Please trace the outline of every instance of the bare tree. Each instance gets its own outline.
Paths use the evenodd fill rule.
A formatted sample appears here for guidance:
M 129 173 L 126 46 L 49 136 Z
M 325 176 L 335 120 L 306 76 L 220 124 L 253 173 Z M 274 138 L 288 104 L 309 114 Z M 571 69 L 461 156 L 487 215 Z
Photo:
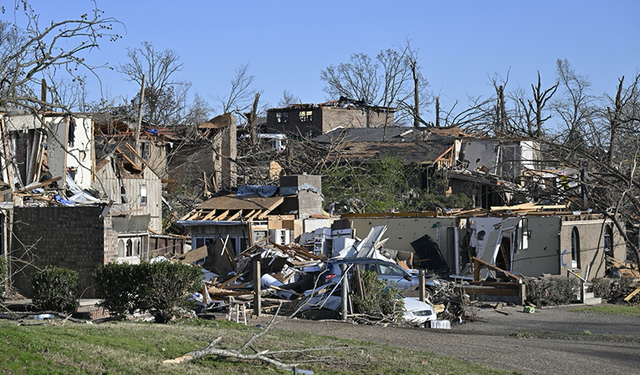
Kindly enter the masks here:
M 429 95 L 426 91 L 428 84 L 421 73 L 418 61 L 418 51 L 412 48 L 408 40 L 405 45 L 395 49 L 388 49 L 380 51 L 374 59 L 363 53 L 356 53 L 351 56 L 349 62 L 330 66 L 325 70 L 321 71 L 321 78 L 326 84 L 324 91 L 333 98 L 344 97 L 363 101 L 365 104 L 400 109 L 396 113 L 394 121 L 401 124 L 409 122 L 418 127 L 420 123 L 427 124 L 420 116 L 420 106 L 428 102 Z M 389 117 L 385 116 L 385 125 Z
M 336 66 L 332 65 L 325 70 L 321 71 L 321 78 L 327 84 L 323 90 L 333 98 L 342 96 L 364 101 L 365 103 L 372 104 L 377 103 L 381 84 L 378 74 L 379 64 L 364 53 L 355 53 L 350 56 L 350 61 L 346 63 L 341 63 Z
M 640 73 L 637 73 L 632 82 L 626 88 L 624 85 L 624 75 L 618 81 L 615 98 L 605 94 L 605 102 L 606 108 L 602 112 L 604 120 L 604 126 L 598 126 L 598 129 L 607 129 L 609 133 L 607 138 L 608 142 L 607 161 L 609 165 L 613 165 L 617 155 L 619 160 L 627 160 L 629 156 L 627 152 L 629 149 L 628 144 L 629 140 L 634 139 L 639 129 L 637 127 L 639 117 Z
M 542 89 L 540 72 L 538 70 L 537 75 L 538 77 L 537 84 L 531 84 L 532 94 L 532 99 L 526 98 L 524 92 L 516 94 L 511 98 L 516 102 L 517 110 L 521 110 L 523 122 L 520 126 L 519 132 L 524 135 L 538 139 L 542 137 L 544 129 L 543 126 L 545 122 L 551 118 L 551 114 L 545 116 L 544 113 L 548 102 L 553 96 L 557 90 L 559 83 L 556 83 L 552 86 L 544 90 Z
M 300 99 L 292 93 L 289 91 L 285 89 L 282 94 L 282 98 L 280 99 L 278 103 L 278 107 L 282 108 L 287 107 L 292 104 L 294 104 L 300 101 Z
M 566 136 L 560 135 L 561 142 L 573 149 L 585 146 L 584 141 L 584 137 L 588 124 L 591 120 L 594 113 L 593 102 L 593 98 L 589 93 L 591 84 L 588 78 L 575 72 L 567 60 L 562 60 L 558 59 L 556 63 L 556 72 L 561 91 L 561 97 L 558 97 L 553 103 L 553 108 L 559 116 L 561 120 L 561 124 L 566 132 Z
M 176 74 L 182 70 L 183 65 L 180 61 L 180 56 L 172 50 L 157 51 L 152 43 L 144 41 L 141 48 L 128 49 L 129 62 L 120 65 L 117 70 L 129 81 L 141 85 L 145 82 L 143 106 L 143 115 L 146 121 L 154 125 L 163 126 L 181 124 L 185 108 L 187 108 L 187 95 L 192 83 L 176 78 Z M 140 97 L 138 94 L 133 101 L 135 107 L 139 106 Z
M 113 41 L 121 38 L 113 30 L 115 25 L 120 23 L 116 19 L 103 16 L 103 12 L 95 6 L 88 12 L 76 18 L 48 23 L 44 25 L 40 23 L 40 17 L 27 0 L 16 0 L 14 8 L 14 23 L 0 21 L 0 105 L 13 105 L 37 111 L 43 108 L 69 110 L 68 106 L 56 99 L 57 87 L 51 81 L 48 89 L 54 99 L 47 101 L 37 94 L 45 74 L 51 77 L 61 78 L 63 73 L 69 75 L 71 80 L 85 81 L 87 74 L 97 77 L 95 70 L 98 66 L 92 66 L 84 59 L 83 54 L 97 48 L 101 40 L 106 39 Z M 24 25 L 17 25 L 19 21 L 24 21 Z
M 237 67 L 235 70 L 235 75 L 231 82 L 231 88 L 229 94 L 224 97 L 217 97 L 215 98 L 220 104 L 223 113 L 234 112 L 241 114 L 248 110 L 252 103 L 251 99 L 255 91 L 251 87 L 255 77 L 250 74 L 250 65 L 247 63 Z

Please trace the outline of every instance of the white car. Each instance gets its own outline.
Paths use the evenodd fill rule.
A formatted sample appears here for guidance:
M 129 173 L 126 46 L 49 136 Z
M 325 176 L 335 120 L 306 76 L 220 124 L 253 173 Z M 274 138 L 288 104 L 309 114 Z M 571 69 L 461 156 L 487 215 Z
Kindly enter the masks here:
M 429 321 L 436 320 L 437 316 L 433 307 L 428 303 L 420 301 L 420 299 L 415 297 L 403 297 L 404 305 L 404 310 L 402 318 L 403 322 L 416 325 L 421 325 L 425 324 Z M 336 284 L 325 284 L 315 290 L 314 295 L 309 298 L 302 309 L 302 311 L 313 308 L 323 308 L 334 311 L 339 311 L 342 305 L 341 297 L 337 293 L 331 294 L 331 289 L 336 288 Z M 304 293 L 305 296 L 310 296 L 313 291 L 309 290 Z
M 420 301 L 419 298 L 413 297 L 407 297 L 403 298 L 405 310 L 403 313 L 403 321 L 407 323 L 418 325 L 422 325 L 430 321 L 437 319 L 437 315 L 431 305 L 425 302 Z

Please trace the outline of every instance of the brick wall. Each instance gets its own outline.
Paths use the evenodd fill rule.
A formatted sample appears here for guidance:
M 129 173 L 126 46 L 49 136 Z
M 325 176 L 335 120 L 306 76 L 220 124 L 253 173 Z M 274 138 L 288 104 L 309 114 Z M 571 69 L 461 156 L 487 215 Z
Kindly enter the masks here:
M 112 255 L 111 234 L 107 233 L 101 207 L 19 207 L 14 209 L 13 240 L 11 254 L 14 258 L 27 260 L 31 259 L 32 264 L 14 276 L 13 283 L 20 293 L 27 297 L 31 297 L 31 276 L 39 269 L 52 265 L 71 269 L 79 272 L 79 284 L 82 298 L 91 298 L 95 296 L 95 291 L 92 286 L 93 282 L 92 273 L 96 266 L 103 263 L 107 257 L 105 250 L 105 241 L 109 242 L 108 253 Z M 17 269 L 20 265 L 15 264 L 12 269 Z
M 113 222 L 111 217 L 108 216 L 104 218 L 104 257 L 103 261 L 105 265 L 116 260 L 118 256 L 118 234 L 113 228 Z

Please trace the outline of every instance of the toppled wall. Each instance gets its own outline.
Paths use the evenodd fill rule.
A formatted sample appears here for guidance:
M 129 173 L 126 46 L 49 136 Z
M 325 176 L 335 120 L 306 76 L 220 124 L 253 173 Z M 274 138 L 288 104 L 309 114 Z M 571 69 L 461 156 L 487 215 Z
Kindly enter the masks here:
M 27 297 L 31 296 L 31 278 L 37 270 L 50 265 L 71 269 L 79 272 L 79 285 L 82 298 L 90 298 L 95 297 L 92 273 L 97 265 L 104 263 L 108 254 L 112 254 L 118 250 L 112 248 L 114 241 L 106 241 L 115 234 L 104 230 L 110 226 L 110 221 L 102 217 L 103 208 L 98 206 L 88 206 L 84 207 L 20 207 L 14 208 L 13 237 L 11 255 L 14 259 L 30 260 L 31 264 L 15 275 L 12 280 L 14 287 L 22 294 Z M 12 266 L 14 271 L 22 266 L 16 263 Z
M 454 233 L 446 228 L 454 228 L 457 222 L 457 218 L 435 217 L 382 217 L 378 218 L 355 215 L 345 215 L 352 223 L 358 237 L 364 237 L 375 226 L 387 226 L 386 236 L 389 238 L 385 245 L 388 249 L 398 250 L 407 253 L 414 251 L 410 243 L 426 235 L 438 244 L 443 255 L 448 263 L 451 262 L 450 267 L 454 268 L 455 241 L 449 241 L 448 237 L 453 237 Z

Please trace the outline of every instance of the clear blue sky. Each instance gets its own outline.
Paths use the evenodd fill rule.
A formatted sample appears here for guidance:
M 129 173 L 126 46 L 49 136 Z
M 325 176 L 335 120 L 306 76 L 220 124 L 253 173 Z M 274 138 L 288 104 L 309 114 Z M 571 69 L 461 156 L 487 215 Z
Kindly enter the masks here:
M 467 96 L 490 96 L 492 92 L 488 77 L 496 73 L 505 76 L 510 68 L 509 90 L 521 86 L 530 92 L 530 84 L 535 82 L 539 69 L 545 88 L 555 83 L 555 61 L 567 58 L 576 72 L 590 77 L 593 95 L 614 92 L 618 78 L 623 75 L 631 78 L 640 67 L 639 28 L 640 1 L 430 1 L 422 0 L 402 1 L 176 1 L 158 0 L 153 2 L 112 0 L 97 0 L 98 7 L 125 25 L 117 29 L 124 37 L 113 44 L 105 40 L 100 50 L 91 53 L 90 60 L 116 66 L 127 61 L 126 49 L 138 47 L 142 41 L 151 41 L 158 50 L 173 49 L 179 54 L 184 65 L 180 77 L 193 83 L 193 90 L 215 105 L 214 96 L 225 96 L 237 65 L 249 63 L 255 79 L 255 88 L 263 92 L 261 103 L 276 106 L 285 88 L 308 104 L 327 100 L 319 73 L 328 66 L 347 61 L 352 53 L 361 52 L 374 56 L 382 49 L 396 47 L 409 37 L 413 47 L 419 49 L 420 63 L 433 93 L 438 94 L 445 109 L 458 100 L 460 109 L 467 103 Z M 92 2 L 88 0 L 31 0 L 32 4 L 43 20 L 75 17 L 91 9 Z M 104 69 L 100 73 L 110 97 L 135 95 L 139 88 L 126 82 L 118 73 Z M 10 21 L 10 12 L 0 16 Z M 99 96 L 94 88 L 90 96 Z M 430 121 L 432 113 L 425 116 Z

